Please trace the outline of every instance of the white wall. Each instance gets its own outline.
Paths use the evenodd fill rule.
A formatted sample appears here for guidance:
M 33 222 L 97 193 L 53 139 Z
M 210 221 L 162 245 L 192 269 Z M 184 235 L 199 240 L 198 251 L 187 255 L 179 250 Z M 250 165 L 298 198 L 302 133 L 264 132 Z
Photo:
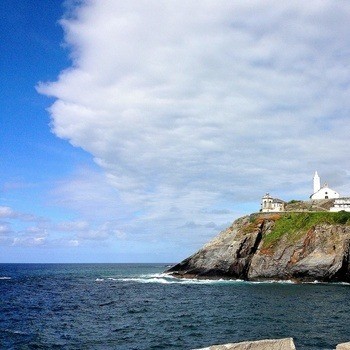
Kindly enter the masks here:
M 311 197 L 311 199 L 332 199 L 339 198 L 339 193 L 333 190 L 328 187 L 322 187 L 318 192 L 314 193 Z

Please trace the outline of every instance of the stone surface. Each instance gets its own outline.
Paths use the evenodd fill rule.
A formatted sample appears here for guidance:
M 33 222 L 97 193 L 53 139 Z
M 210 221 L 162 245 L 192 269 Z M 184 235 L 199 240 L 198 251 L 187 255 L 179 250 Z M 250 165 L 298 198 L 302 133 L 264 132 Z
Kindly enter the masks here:
M 250 341 L 238 343 L 225 344 L 221 345 L 215 345 L 205 348 L 196 350 L 294 350 L 296 349 L 292 338 L 285 338 L 283 339 L 274 339 L 255 341 Z
M 336 346 L 336 350 L 350 350 L 350 342 L 346 342 L 348 343 L 343 343 L 339 344 Z
M 350 281 L 350 224 L 317 224 L 304 232 L 293 232 L 293 240 L 288 233 L 283 234 L 278 243 L 271 246 L 264 244 L 273 230 L 277 220 L 284 214 L 271 214 L 256 214 L 238 219 L 228 228 L 207 244 L 196 253 L 168 270 L 175 276 L 189 278 L 228 278 L 250 280 L 264 280 L 271 279 L 303 281 Z
M 255 279 L 268 278 L 306 280 L 335 281 L 339 280 L 348 281 L 349 265 L 348 267 L 349 251 L 350 227 L 345 227 L 341 225 L 320 225 L 312 228 L 298 240 L 292 243 L 282 240 L 276 248 L 272 249 L 258 249 L 251 262 L 251 268 L 248 274 L 248 279 L 254 280 Z

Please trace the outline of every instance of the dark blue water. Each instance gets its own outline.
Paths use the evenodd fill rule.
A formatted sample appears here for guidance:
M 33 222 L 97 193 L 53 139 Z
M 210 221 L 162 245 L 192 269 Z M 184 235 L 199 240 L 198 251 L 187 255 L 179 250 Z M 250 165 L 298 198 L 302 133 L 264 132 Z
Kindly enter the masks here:
M 259 283 L 216 281 L 180 281 L 161 275 L 166 265 L 80 264 L 27 265 L 19 264 L 0 264 L 0 349 L 188 349 L 204 347 L 212 344 L 271 338 L 294 337 L 297 349 L 334 349 L 337 343 L 350 341 L 350 285 Z

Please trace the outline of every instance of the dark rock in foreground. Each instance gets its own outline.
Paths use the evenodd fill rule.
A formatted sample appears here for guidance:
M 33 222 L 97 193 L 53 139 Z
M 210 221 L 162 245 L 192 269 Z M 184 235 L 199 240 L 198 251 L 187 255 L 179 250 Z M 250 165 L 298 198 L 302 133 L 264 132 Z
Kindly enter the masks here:
M 250 280 L 266 280 L 270 279 L 304 281 L 339 281 L 350 282 L 350 213 L 342 212 L 337 213 L 323 212 L 304 212 L 294 213 L 282 213 L 254 214 L 237 219 L 232 225 L 207 244 L 196 253 L 168 270 L 175 276 L 189 278 L 226 278 Z

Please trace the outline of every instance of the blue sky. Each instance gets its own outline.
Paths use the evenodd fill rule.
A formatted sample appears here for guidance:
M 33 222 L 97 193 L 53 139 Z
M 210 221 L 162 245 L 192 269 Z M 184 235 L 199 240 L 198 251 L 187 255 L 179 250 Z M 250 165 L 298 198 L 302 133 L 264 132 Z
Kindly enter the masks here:
M 314 170 L 342 195 L 350 195 L 349 147 L 350 75 L 350 6 L 347 2 L 319 1 L 280 3 L 272 1 L 203 2 L 200 7 L 196 1 L 76 1 L 2 0 L 0 4 L 2 19 L 0 26 L 2 92 L 0 96 L 0 262 L 176 262 L 190 254 L 239 216 L 258 210 L 261 196 L 266 192 L 286 200 L 308 198 L 312 189 L 312 177 Z

